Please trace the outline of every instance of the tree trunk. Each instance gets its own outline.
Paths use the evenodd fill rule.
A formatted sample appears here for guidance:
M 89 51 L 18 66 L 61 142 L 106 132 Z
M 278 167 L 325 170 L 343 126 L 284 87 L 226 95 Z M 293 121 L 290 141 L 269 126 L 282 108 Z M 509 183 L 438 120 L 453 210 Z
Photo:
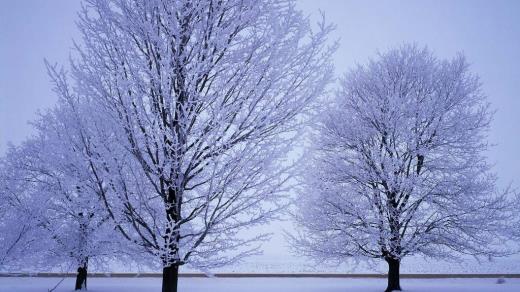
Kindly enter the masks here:
M 400 260 L 391 258 L 385 258 L 388 264 L 389 269 L 388 274 L 388 284 L 387 288 L 384 292 L 397 291 L 401 291 L 400 282 Z
M 164 267 L 163 270 L 162 292 L 177 292 L 178 278 L 178 272 L 179 266 L 175 264 L 168 267 Z
M 84 267 L 79 267 L 77 271 L 78 273 L 76 279 L 75 290 L 81 290 L 84 288 L 86 291 L 87 287 L 87 270 L 86 266 Z

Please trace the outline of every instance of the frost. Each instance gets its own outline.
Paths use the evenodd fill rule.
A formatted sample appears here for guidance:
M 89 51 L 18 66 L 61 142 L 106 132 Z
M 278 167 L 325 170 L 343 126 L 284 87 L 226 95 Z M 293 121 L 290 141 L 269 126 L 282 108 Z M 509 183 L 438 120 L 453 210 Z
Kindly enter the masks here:
M 321 261 L 337 263 L 350 259 L 384 259 L 390 264 L 390 273 L 404 257 L 415 254 L 435 258 L 451 259 L 455 256 L 468 254 L 484 259 L 490 256 L 506 256 L 518 250 L 514 242 L 519 236 L 511 226 L 519 226 L 518 201 L 510 190 L 500 191 L 495 186 L 496 178 L 483 155 L 487 149 L 486 136 L 492 116 L 486 97 L 482 94 L 478 77 L 468 71 L 468 64 L 462 54 L 449 61 L 436 59 L 429 50 L 405 45 L 382 54 L 364 66 L 360 66 L 345 75 L 330 107 L 325 110 L 317 124 L 312 157 L 303 174 L 305 188 L 298 198 L 299 211 L 294 217 L 303 229 L 292 240 L 300 252 Z

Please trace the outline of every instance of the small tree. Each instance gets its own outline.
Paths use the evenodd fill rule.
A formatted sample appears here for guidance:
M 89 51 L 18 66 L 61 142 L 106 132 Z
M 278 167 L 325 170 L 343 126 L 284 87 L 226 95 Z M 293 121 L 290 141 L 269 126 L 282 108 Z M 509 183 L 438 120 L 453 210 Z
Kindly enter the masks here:
M 60 265 L 66 268 L 74 267 L 78 272 L 75 290 L 86 288 L 88 263 L 93 262 L 100 266 L 108 259 L 113 259 L 121 254 L 120 239 L 101 201 L 102 184 L 92 170 L 88 162 L 88 140 L 79 120 L 78 110 L 62 99 L 55 108 L 43 115 L 34 123 L 36 134 L 17 147 L 11 147 L 3 160 L 1 171 L 3 172 L 4 193 L 9 203 L 8 210 L 13 216 L 23 223 L 6 228 L 6 234 L 20 238 L 16 244 L 20 245 L 23 239 L 27 240 L 22 254 L 18 255 L 19 261 L 25 263 L 24 267 L 53 268 Z M 10 265 L 11 270 L 19 267 Z
M 481 91 L 478 77 L 468 72 L 468 64 L 461 54 L 449 61 L 439 60 L 428 50 L 406 45 L 380 55 L 365 66 L 359 66 L 346 75 L 332 105 L 320 118 L 314 143 L 315 154 L 306 174 L 306 190 L 299 196 L 297 220 L 304 230 L 295 240 L 297 246 L 304 254 L 318 258 L 338 261 L 351 257 L 360 257 L 385 260 L 389 267 L 387 291 L 400 290 L 399 271 L 401 258 L 415 254 L 438 258 L 446 258 L 456 254 L 468 254 L 478 256 L 501 256 L 510 253 L 507 244 L 512 237 L 510 226 L 519 219 L 509 192 L 498 193 L 495 186 L 496 178 L 483 156 L 487 148 L 485 138 L 492 116 L 485 98 Z
M 60 96 L 74 95 L 71 99 L 90 106 L 93 110 L 84 116 L 93 146 L 89 160 L 107 188 L 101 193 L 105 207 L 121 233 L 134 244 L 160 260 L 163 270 L 163 291 L 177 291 L 178 266 L 189 263 L 199 268 L 213 267 L 229 263 L 255 252 L 258 240 L 265 239 L 264 234 L 245 239 L 236 236 L 239 230 L 268 221 L 282 205 L 288 165 L 283 159 L 301 119 L 297 117 L 320 95 L 331 76 L 330 56 L 333 50 L 324 44 L 331 27 L 322 25 L 317 33 L 312 33 L 307 19 L 296 9 L 293 1 L 246 0 L 220 1 L 207 0 L 191 1 L 156 0 L 120 1 L 90 0 L 81 15 L 79 27 L 83 35 L 84 46 L 78 48 L 78 59 L 72 64 L 73 90 L 61 90 Z

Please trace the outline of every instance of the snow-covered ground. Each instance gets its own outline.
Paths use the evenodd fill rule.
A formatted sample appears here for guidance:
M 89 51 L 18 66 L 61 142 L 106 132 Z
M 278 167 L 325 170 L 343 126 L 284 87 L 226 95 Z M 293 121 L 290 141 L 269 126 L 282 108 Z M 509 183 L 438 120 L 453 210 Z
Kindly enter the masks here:
M 179 292 L 258 292 L 262 291 L 279 292 L 360 292 L 383 291 L 386 286 L 386 279 L 360 279 L 336 278 L 330 279 L 314 278 L 180 278 Z M 497 284 L 497 279 L 401 279 L 403 291 L 418 292 L 436 291 L 449 292 L 479 291 L 486 292 L 515 292 L 520 291 L 520 279 L 506 279 L 504 284 Z M 91 278 L 88 282 L 88 292 L 123 292 L 160 291 L 161 278 Z M 22 277 L 18 278 L 0 278 L 0 292 L 42 292 L 52 288 L 62 279 L 58 278 L 33 278 Z M 74 284 L 74 278 L 66 278 L 55 291 L 60 292 L 71 292 Z

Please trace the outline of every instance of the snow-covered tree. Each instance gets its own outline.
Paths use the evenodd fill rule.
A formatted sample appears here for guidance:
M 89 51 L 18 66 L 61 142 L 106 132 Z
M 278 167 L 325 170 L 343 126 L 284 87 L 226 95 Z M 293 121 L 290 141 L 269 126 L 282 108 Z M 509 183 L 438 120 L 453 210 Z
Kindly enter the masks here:
M 312 167 L 306 168 L 305 182 L 306 188 L 298 198 L 299 211 L 295 218 L 302 228 L 295 241 L 298 250 L 311 257 L 338 262 L 351 258 L 384 259 L 389 267 L 387 291 L 400 290 L 399 268 L 402 257 L 416 254 L 437 258 L 449 258 L 458 254 L 468 254 L 476 256 L 499 256 L 511 253 L 512 226 L 518 223 L 517 204 L 510 192 L 498 192 L 496 185 L 496 178 L 485 158 L 487 148 L 486 137 L 492 115 L 477 76 L 469 72 L 467 63 L 462 53 L 450 60 L 439 60 L 427 49 L 420 49 L 411 44 L 381 54 L 366 65 L 357 67 L 346 75 L 331 105 L 322 115 L 317 125 L 314 139 Z
M 326 38 L 331 28 L 321 23 L 316 32 L 312 31 L 309 22 L 290 0 L 238 0 L 226 1 L 204 0 L 131 0 L 116 1 L 88 0 L 80 16 L 79 27 L 83 35 L 83 45 L 77 47 L 78 57 L 73 63 L 71 73 L 74 83 L 71 90 L 61 91 L 61 95 L 72 95 L 81 104 L 89 104 L 94 109 L 83 118 L 92 135 L 91 162 L 107 188 L 102 193 L 105 207 L 122 235 L 158 259 L 163 267 L 163 291 L 176 291 L 179 266 L 188 263 L 200 268 L 213 267 L 232 262 L 257 251 L 256 244 L 264 235 L 246 238 L 236 236 L 240 230 L 268 221 L 282 205 L 289 164 L 283 159 L 302 120 L 300 116 L 321 93 L 331 76 L 330 56 L 335 48 L 326 46 Z
M 11 213 L 7 217 L 19 220 L 21 224 L 3 225 L 6 236 L 15 237 L 18 242 L 9 241 L 18 246 L 23 242 L 22 246 L 18 248 L 22 253 L 18 255 L 18 261 L 26 265 L 7 265 L 11 270 L 16 269 L 38 268 L 55 269 L 60 266 L 67 270 L 71 269 L 78 270 L 78 278 L 76 282 L 76 290 L 86 288 L 87 269 L 89 262 L 101 267 L 106 261 L 120 256 L 123 249 L 120 245 L 122 237 L 115 230 L 114 224 L 102 203 L 100 194 L 104 185 L 96 176 L 89 163 L 89 146 L 88 137 L 81 126 L 80 109 L 66 99 L 61 99 L 55 108 L 44 114 L 34 123 L 36 134 L 19 146 L 10 148 L 3 160 L 2 167 L 3 195 L 9 203 L 5 210 Z M 61 88 L 60 79 L 55 78 L 58 92 Z M 60 76 L 54 70 L 54 77 Z
M 41 229 L 37 227 L 41 213 L 45 211 L 45 204 L 44 199 L 36 203 L 31 195 L 34 190 L 31 184 L 22 185 L 18 183 L 18 178 L 23 175 L 23 171 L 17 168 L 11 168 L 9 156 L 14 151 L 10 148 L 7 152 L 6 156 L 0 159 L 0 270 L 5 271 L 13 269 L 22 269 L 27 267 L 24 262 L 26 259 L 27 250 L 39 242 L 39 238 L 42 238 Z

